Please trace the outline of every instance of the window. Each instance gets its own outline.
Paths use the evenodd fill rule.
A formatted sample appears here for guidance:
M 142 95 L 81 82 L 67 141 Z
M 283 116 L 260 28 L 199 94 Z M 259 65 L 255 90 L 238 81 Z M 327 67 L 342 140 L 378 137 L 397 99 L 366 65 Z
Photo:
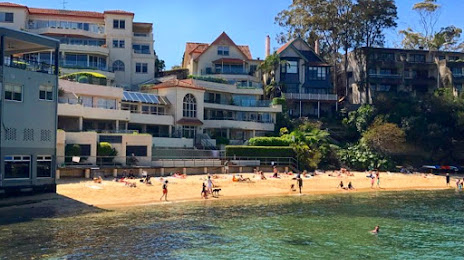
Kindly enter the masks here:
M 26 178 L 30 178 L 30 162 L 31 164 L 30 156 L 18 156 L 14 155 L 16 156 L 5 156 L 5 166 L 4 173 L 5 179 Z
M 5 90 L 4 97 L 5 95 L 5 100 L 20 101 L 22 101 L 22 86 L 18 85 L 5 84 Z
M 229 46 L 218 46 L 218 49 L 217 54 L 223 56 L 229 56 Z
M 191 94 L 188 94 L 184 97 L 183 102 L 183 116 L 186 117 L 191 118 L 195 118 L 196 116 L 196 108 L 197 106 L 195 97 Z
M 327 71 L 328 71 L 327 67 L 309 67 L 309 79 L 312 80 L 326 80 L 327 78 Z
M 387 92 L 391 90 L 390 89 L 393 87 L 391 85 L 379 84 L 381 85 L 377 85 L 377 91 L 383 92 Z
M 148 45 L 137 44 L 133 44 L 133 47 L 134 53 L 141 54 L 150 54 L 150 46 Z
M 113 64 L 113 70 L 116 71 L 125 71 L 125 64 L 120 60 L 116 60 Z
M 463 75 L 463 71 L 462 68 L 458 67 L 454 67 L 453 69 L 452 67 L 452 75 L 456 77 L 461 77 Z
M 147 156 L 147 146 L 128 146 L 130 145 L 126 146 L 126 156 L 133 156 L 131 155 L 138 156 Z
M 37 177 L 42 178 L 47 177 L 51 177 L 52 175 L 52 157 L 50 156 L 37 156 Z
M 375 68 L 369 68 L 369 75 L 376 75 L 377 73 L 377 69 Z
M 381 53 L 379 54 L 378 55 L 378 59 L 381 61 L 395 61 L 395 54 L 393 53 Z
M 98 108 L 109 109 L 116 109 L 116 100 L 114 99 L 112 99 L 98 98 L 97 102 L 97 106 Z
M 114 21 L 113 19 L 113 28 L 116 29 L 125 29 L 125 20 L 119 20 L 115 19 Z
M 183 126 L 182 129 L 182 137 L 187 138 L 194 138 L 195 136 L 195 126 Z
M 424 63 L 426 61 L 425 56 L 426 55 L 420 54 L 411 54 L 409 58 L 409 62 Z
M 125 48 L 125 40 L 113 40 L 113 48 Z
M 136 63 L 136 73 L 147 73 L 148 69 L 147 70 L 148 64 L 146 63 Z
M 42 100 L 47 100 L 52 101 L 53 99 L 53 88 L 52 86 L 40 85 L 39 88 L 39 99 Z
M 298 62 L 296 61 L 286 61 L 281 67 L 282 73 L 289 73 L 294 74 L 298 73 Z
M 131 112 L 132 113 L 138 113 L 138 105 L 134 104 L 124 103 L 121 104 L 121 109 L 123 110 L 127 110 Z
M 0 12 L 0 22 L 9 23 L 13 23 L 14 19 L 14 14 L 9 12 Z
M 459 56 L 449 56 L 449 61 L 455 61 L 459 60 Z

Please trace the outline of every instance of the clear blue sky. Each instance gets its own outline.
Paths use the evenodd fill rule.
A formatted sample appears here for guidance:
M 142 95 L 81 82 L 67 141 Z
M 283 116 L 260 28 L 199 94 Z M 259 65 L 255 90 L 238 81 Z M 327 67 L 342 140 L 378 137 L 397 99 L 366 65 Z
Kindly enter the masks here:
M 271 50 L 276 49 L 278 45 L 275 39 L 281 28 L 274 23 L 274 18 L 278 12 L 288 7 L 292 0 L 185 0 L 66 0 L 66 10 L 77 10 L 100 11 L 117 9 L 135 12 L 135 21 L 142 22 L 150 22 L 154 24 L 155 49 L 159 57 L 165 61 L 167 70 L 174 65 L 180 65 L 186 42 L 203 42 L 210 43 L 224 30 L 236 44 L 249 45 L 254 58 L 264 58 L 264 43 L 266 35 L 271 35 Z M 442 6 L 441 15 L 438 27 L 453 24 L 458 27 L 464 28 L 463 12 L 464 8 L 464 0 L 438 0 Z M 399 14 L 398 30 L 409 27 L 415 28 L 419 26 L 416 15 L 411 9 L 412 5 L 420 0 L 396 0 Z M 62 9 L 62 0 L 25 0 L 19 1 L 9 0 L 14 2 L 32 7 L 53 8 Z M 400 41 L 397 30 L 389 30 L 387 34 L 387 46 L 395 47 Z

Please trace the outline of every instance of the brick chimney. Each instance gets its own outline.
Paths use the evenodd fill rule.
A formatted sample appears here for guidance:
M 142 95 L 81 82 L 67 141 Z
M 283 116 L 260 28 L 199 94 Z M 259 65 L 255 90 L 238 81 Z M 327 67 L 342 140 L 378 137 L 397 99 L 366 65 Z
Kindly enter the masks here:
M 266 36 L 265 45 L 265 57 L 268 57 L 270 54 L 270 36 L 268 35 Z

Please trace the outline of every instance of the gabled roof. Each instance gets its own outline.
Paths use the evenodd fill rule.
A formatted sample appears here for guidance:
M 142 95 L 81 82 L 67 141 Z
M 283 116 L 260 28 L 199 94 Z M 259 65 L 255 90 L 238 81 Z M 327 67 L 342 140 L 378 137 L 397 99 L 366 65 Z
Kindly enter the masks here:
M 291 48 L 302 58 L 310 65 L 317 66 L 331 66 L 323 60 L 320 56 L 316 54 L 313 48 L 307 42 L 300 38 L 295 38 L 288 42 L 282 46 L 277 50 L 277 53 L 280 54 L 286 50 L 286 49 Z M 298 40 L 299 42 L 300 40 L 307 46 L 308 46 L 309 50 L 301 50 L 297 49 L 293 44 Z
M 158 89 L 171 88 L 175 88 L 179 87 L 182 88 L 186 88 L 198 90 L 204 90 L 206 89 L 202 87 L 195 84 L 195 82 L 191 79 L 177 80 L 179 79 L 172 79 L 170 80 L 169 80 L 153 86 L 152 89 Z
M 193 53 L 195 53 L 200 54 L 196 57 L 195 61 L 196 60 L 208 49 L 222 40 L 228 41 L 231 45 L 235 46 L 248 60 L 252 60 L 251 50 L 250 52 L 249 46 L 245 45 L 236 45 L 231 39 L 224 31 L 223 33 L 210 44 L 206 43 L 200 43 L 188 42 L 186 43 L 186 47 L 184 55 L 183 66 L 185 66 L 185 63 L 189 61 L 191 58 Z
M 27 6 L 22 5 L 14 3 L 6 2 L 0 2 L 0 7 L 12 7 L 23 8 L 27 8 Z
M 296 39 L 292 39 L 292 40 L 288 42 L 279 48 L 276 52 L 279 54 L 285 50 L 285 48 L 286 50 L 288 46 L 293 43 Z
M 28 8 L 29 12 L 29 14 L 36 15 L 43 15 L 64 16 L 69 16 L 87 18 L 92 18 L 103 19 L 104 17 L 103 13 L 87 11 L 62 10 L 56 9 L 31 8 Z

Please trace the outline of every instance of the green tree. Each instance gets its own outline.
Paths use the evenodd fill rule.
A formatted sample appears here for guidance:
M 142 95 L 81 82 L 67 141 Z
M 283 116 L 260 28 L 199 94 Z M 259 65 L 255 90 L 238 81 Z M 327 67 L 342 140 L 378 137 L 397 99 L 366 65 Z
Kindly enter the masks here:
M 165 68 L 165 61 L 160 59 L 156 58 L 155 63 L 155 72 L 157 77 L 160 71 L 161 73 Z
M 425 0 L 414 4 L 412 9 L 418 13 L 420 22 L 423 30 L 425 39 L 429 39 L 431 37 L 435 34 L 435 27 L 438 22 L 440 14 L 439 10 L 440 10 L 441 6 L 437 4 L 437 0 Z
M 396 154 L 403 151 L 405 142 L 406 142 L 405 136 L 405 132 L 395 124 L 391 123 L 387 123 L 380 120 L 370 126 L 367 131 L 363 134 L 363 138 L 366 144 L 372 149 L 383 155 L 389 155 Z

